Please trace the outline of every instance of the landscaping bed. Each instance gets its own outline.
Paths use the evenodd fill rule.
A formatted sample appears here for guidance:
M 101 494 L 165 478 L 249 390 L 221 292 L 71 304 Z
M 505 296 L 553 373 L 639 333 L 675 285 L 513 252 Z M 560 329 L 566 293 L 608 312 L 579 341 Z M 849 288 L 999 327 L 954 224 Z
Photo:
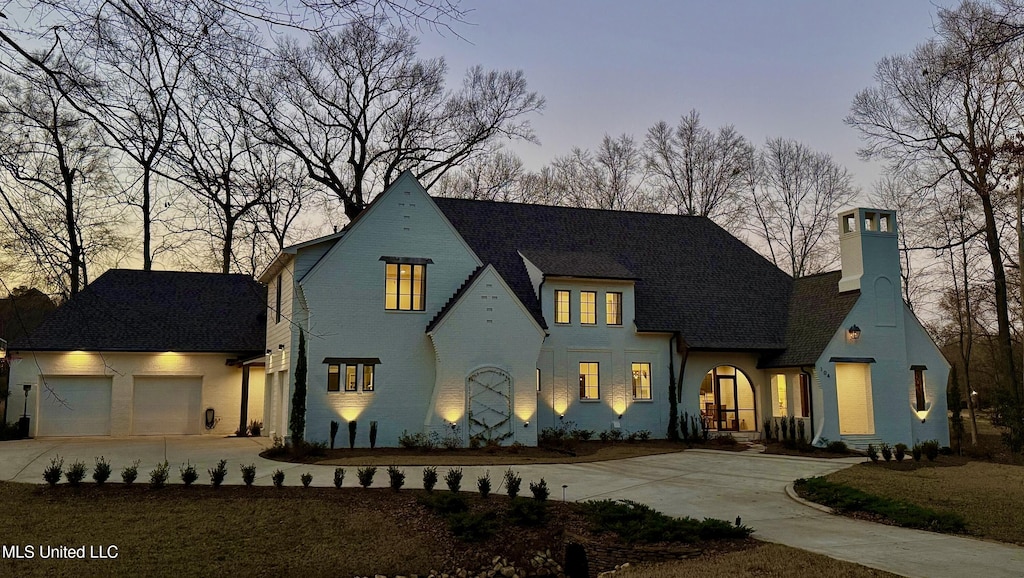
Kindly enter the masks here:
M 0 559 L 0 575 L 217 575 L 221 574 L 343 576 L 386 574 L 390 576 L 494 567 L 496 558 L 533 575 L 539 572 L 538 554 L 563 566 L 566 543 L 577 542 L 592 554 L 591 574 L 628 562 L 701 555 L 751 547 L 747 529 L 737 529 L 727 522 L 707 523 L 666 518 L 657 522 L 667 528 L 682 524 L 674 542 L 641 543 L 609 531 L 597 531 L 584 505 L 493 495 L 485 499 L 477 493 L 440 491 L 344 488 L 167 486 L 155 489 L 144 483 L 38 486 L 0 482 L 0 527 L 4 527 L 5 545 L 116 547 L 116 559 Z

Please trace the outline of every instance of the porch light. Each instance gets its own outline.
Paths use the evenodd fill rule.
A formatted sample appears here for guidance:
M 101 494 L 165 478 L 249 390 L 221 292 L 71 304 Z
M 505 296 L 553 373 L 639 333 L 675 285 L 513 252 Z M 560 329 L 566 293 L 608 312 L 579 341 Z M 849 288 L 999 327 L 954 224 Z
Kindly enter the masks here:
M 848 329 L 848 334 L 851 339 L 855 341 L 860 339 L 861 333 L 861 329 L 855 324 Z

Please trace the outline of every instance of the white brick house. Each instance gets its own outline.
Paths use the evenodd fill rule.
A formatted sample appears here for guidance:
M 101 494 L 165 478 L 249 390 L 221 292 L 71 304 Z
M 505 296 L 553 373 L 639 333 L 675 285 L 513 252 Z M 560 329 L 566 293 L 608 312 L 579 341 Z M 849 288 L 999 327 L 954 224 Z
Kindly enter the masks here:
M 949 366 L 900 297 L 894 213 L 860 208 L 840 216 L 843 271 L 794 280 L 706 218 L 433 198 L 406 172 L 342 232 L 285 249 L 259 278 L 268 286 L 266 408 L 268 433 L 286 436 L 300 330 L 307 336 L 307 440 L 328 440 L 332 420 L 340 424 L 339 445 L 347 438 L 347 422 L 357 422 L 356 444 L 367 446 L 370 422 L 377 422 L 379 446 L 396 445 L 402 432 L 458 432 L 465 444 L 472 436 L 534 445 L 540 429 L 570 423 L 591 430 L 647 430 L 663 438 L 668 424 L 670 382 L 676 383 L 680 413 L 702 417 L 712 430 L 758 437 L 765 420 L 788 415 L 804 421 L 810 438 L 844 439 L 858 446 L 877 440 L 908 443 L 935 438 L 947 444 L 945 389 Z

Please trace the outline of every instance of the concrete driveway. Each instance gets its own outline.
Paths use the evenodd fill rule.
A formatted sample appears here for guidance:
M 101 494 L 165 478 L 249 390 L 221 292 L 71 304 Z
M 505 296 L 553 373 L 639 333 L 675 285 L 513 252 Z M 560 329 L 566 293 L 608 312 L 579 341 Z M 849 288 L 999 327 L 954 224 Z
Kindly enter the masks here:
M 1024 567 L 1024 549 L 1009 545 L 892 527 L 830 515 L 788 498 L 784 488 L 796 478 L 826 474 L 856 463 L 858 459 L 828 460 L 702 450 L 583 464 L 512 466 L 523 477 L 523 492 L 529 496 L 528 482 L 546 479 L 553 499 L 561 499 L 564 486 L 566 500 L 629 499 L 642 502 L 673 516 L 712 517 L 733 520 L 738 516 L 756 530 L 755 537 L 908 576 L 936 577 L 985 576 L 1020 576 Z M 171 480 L 178 481 L 177 465 L 190 461 L 200 472 L 200 484 L 208 481 L 205 471 L 222 459 L 228 460 L 227 484 L 241 484 L 240 464 L 256 463 L 258 485 L 269 485 L 274 469 L 285 471 L 287 485 L 298 485 L 300 473 L 312 472 L 314 486 L 331 486 L 334 467 L 281 463 L 258 458 L 258 451 L 270 444 L 266 438 L 157 437 L 113 439 L 108 438 L 24 440 L 0 443 L 0 479 L 42 484 L 42 472 L 53 456 L 60 454 L 66 466 L 79 458 L 91 469 L 95 457 L 103 455 L 114 465 L 113 479 L 119 479 L 120 468 L 140 459 L 139 482 L 146 482 L 150 470 L 165 459 L 171 464 Z M 478 477 L 488 471 L 497 492 L 504 466 L 464 467 L 463 488 L 472 489 Z M 405 468 L 408 487 L 421 487 L 420 465 Z M 385 468 L 378 468 L 374 486 L 387 486 Z M 346 467 L 346 486 L 355 485 L 355 467 Z M 442 479 L 446 468 L 439 467 Z

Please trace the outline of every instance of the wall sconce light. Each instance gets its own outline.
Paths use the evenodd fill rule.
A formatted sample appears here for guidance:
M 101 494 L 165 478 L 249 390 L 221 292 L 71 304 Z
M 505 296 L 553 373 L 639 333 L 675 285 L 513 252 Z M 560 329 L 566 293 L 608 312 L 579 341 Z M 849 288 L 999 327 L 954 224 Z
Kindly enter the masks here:
M 279 350 L 283 350 L 285 349 L 285 345 L 283 344 L 279 344 L 278 347 Z
M 559 414 L 559 419 L 561 420 L 565 418 L 564 414 Z
M 272 354 L 272 350 L 271 349 L 267 349 L 266 351 L 266 355 L 270 355 Z
M 855 341 L 860 339 L 861 333 L 861 329 L 855 324 L 848 329 L 848 334 L 851 339 Z
M 524 424 L 524 428 L 528 428 L 530 424 L 530 422 L 529 421 L 525 421 Z
M 624 414 L 618 414 L 617 418 L 621 420 L 622 419 Z
M 458 424 L 454 421 L 453 421 L 449 423 L 450 426 L 453 430 L 457 428 L 458 426 Z

